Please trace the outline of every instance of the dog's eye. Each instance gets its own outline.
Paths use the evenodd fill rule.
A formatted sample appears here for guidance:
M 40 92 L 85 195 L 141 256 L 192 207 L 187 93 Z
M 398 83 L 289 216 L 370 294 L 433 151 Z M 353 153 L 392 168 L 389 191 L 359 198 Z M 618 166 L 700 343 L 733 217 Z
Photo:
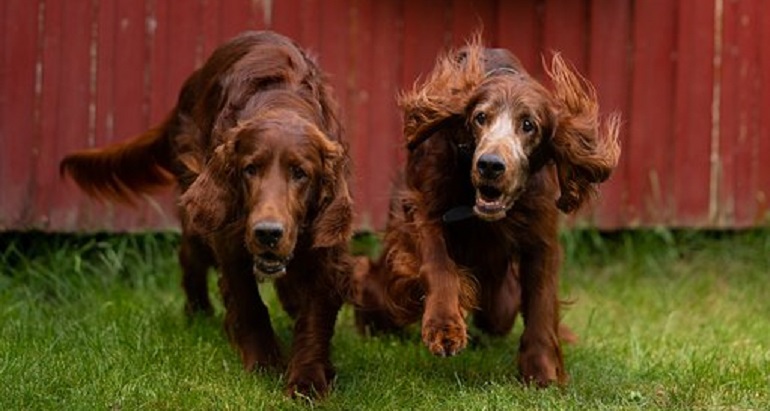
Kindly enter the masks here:
M 301 168 L 296 166 L 292 166 L 290 169 L 291 177 L 294 181 L 299 181 L 303 180 L 307 178 L 307 173 Z
M 245 166 L 243 170 L 243 174 L 249 177 L 254 177 L 257 173 L 257 169 L 256 165 L 252 164 L 249 164 Z
M 484 112 L 480 112 L 475 115 L 473 120 L 478 126 L 482 126 L 486 123 L 487 119 L 487 117 L 485 113 Z
M 526 118 L 522 120 L 521 127 L 523 132 L 528 134 L 533 132 L 536 128 L 536 126 L 534 122 L 528 118 Z

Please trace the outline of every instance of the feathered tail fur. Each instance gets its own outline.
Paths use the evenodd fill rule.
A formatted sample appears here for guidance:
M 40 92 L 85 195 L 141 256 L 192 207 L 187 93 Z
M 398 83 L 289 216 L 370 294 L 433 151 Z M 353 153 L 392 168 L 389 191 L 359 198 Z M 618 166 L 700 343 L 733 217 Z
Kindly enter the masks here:
M 170 138 L 168 134 L 173 115 L 160 125 L 124 142 L 114 144 L 104 148 L 83 150 L 66 156 L 60 163 L 60 172 L 62 176 L 69 175 L 83 191 L 93 197 L 132 204 L 137 195 L 152 192 L 161 187 L 172 184 L 175 180 L 171 171 L 172 151 Z

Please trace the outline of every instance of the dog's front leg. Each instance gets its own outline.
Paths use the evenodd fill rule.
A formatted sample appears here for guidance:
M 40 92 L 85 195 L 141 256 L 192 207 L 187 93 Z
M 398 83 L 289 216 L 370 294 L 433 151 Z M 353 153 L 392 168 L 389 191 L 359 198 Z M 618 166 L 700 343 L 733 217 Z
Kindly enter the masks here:
M 523 253 L 521 261 L 522 307 L 525 328 L 521 338 L 519 350 L 519 368 L 521 376 L 525 382 L 545 386 L 554 382 L 565 383 L 567 379 L 559 338 L 559 320 L 558 278 L 559 252 L 555 241 L 533 246 Z
M 257 367 L 264 368 L 278 368 L 282 366 L 280 348 L 273 329 L 267 308 L 260 295 L 252 269 L 252 262 L 245 250 L 241 252 L 234 250 L 224 250 L 220 247 L 216 252 L 221 272 L 219 279 L 219 285 L 226 311 L 225 318 L 225 327 L 231 342 L 238 350 L 245 370 L 252 371 Z
M 461 276 L 455 264 L 448 255 L 441 225 L 422 224 L 420 228 L 419 237 L 421 260 L 420 275 L 425 287 L 426 293 L 424 311 L 422 323 L 422 340 L 433 354 L 439 356 L 453 356 L 462 350 L 467 344 L 467 330 L 460 302 L 461 282 Z
M 330 357 L 331 343 L 337 316 L 342 304 L 342 299 L 335 295 L 334 291 L 324 287 L 314 287 L 303 296 L 306 300 L 300 309 L 295 322 L 291 356 L 287 371 L 287 393 L 292 396 L 300 394 L 312 397 L 324 396 L 329 390 L 335 374 Z

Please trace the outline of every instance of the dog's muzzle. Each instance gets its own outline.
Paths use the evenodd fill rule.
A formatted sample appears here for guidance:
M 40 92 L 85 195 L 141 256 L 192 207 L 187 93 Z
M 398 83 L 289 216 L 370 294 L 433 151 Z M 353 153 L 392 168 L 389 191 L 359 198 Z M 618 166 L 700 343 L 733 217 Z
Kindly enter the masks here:
M 495 187 L 490 185 L 481 185 L 477 188 L 476 201 L 473 209 L 476 216 L 486 221 L 494 221 L 504 218 L 508 209 L 511 205 L 511 202 L 503 192 Z
M 258 255 L 255 255 L 253 261 L 253 272 L 256 277 L 261 280 L 265 280 L 278 278 L 286 274 L 286 268 L 292 256 L 282 257 L 270 252 L 265 252 Z

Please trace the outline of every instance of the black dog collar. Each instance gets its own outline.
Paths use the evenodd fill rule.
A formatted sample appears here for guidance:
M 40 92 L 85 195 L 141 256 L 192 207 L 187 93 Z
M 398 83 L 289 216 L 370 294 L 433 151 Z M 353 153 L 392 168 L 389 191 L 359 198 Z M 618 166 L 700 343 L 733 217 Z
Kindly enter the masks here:
M 445 213 L 443 215 L 441 220 L 445 223 L 452 223 L 464 220 L 475 216 L 472 206 L 457 206 L 450 209 Z

